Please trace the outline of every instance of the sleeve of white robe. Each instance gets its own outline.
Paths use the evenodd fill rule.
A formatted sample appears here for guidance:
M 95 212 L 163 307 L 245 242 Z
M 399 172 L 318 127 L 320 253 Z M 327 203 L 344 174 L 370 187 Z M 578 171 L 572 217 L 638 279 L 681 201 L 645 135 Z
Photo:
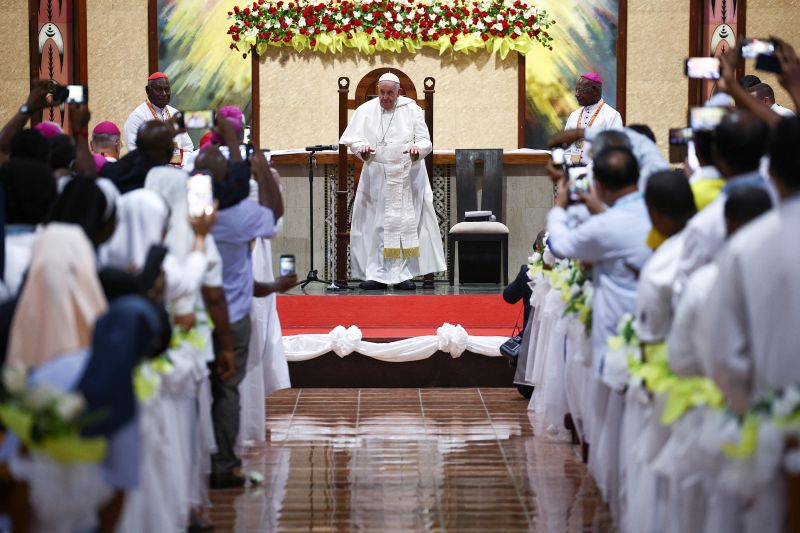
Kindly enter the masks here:
M 681 299 L 676 310 L 671 330 L 667 338 L 668 354 L 668 360 L 670 368 L 676 374 L 686 376 L 703 375 L 703 370 L 699 361 L 697 349 L 693 342 L 693 332 L 698 326 L 698 313 L 703 302 L 699 302 L 692 292 L 687 292 L 685 297 Z
M 719 272 L 716 282 L 711 290 L 705 310 L 697 327 L 701 328 L 705 341 L 700 347 L 702 359 L 710 362 L 713 379 L 719 386 L 734 412 L 743 413 L 749 406 L 751 398 L 753 359 L 752 348 L 749 342 L 749 336 L 747 314 L 747 303 L 744 296 L 742 271 L 740 263 L 742 257 L 729 251 L 718 258 Z
M 365 126 L 366 114 L 363 105 L 357 108 L 348 124 L 338 143 L 348 146 L 349 150 L 360 159 L 364 160 L 358 152 L 359 148 L 365 146 L 369 146 L 369 141 L 366 137 L 365 130 Z
M 136 149 L 136 140 L 139 128 L 145 121 L 141 115 L 134 110 L 134 112 L 130 114 L 124 125 L 124 129 L 125 143 L 128 151 L 132 151 Z
M 412 104 L 413 105 L 414 119 L 414 145 L 418 147 L 420 152 L 419 158 L 423 159 L 432 152 L 432 145 L 427 125 L 424 118 L 424 113 L 420 107 Z
M 207 268 L 207 260 L 204 253 L 197 251 L 193 251 L 186 258 L 184 263 L 181 265 L 173 255 L 168 254 L 164 260 L 163 267 L 165 278 L 166 300 L 173 301 L 187 297 L 196 297 L 202 280 Z

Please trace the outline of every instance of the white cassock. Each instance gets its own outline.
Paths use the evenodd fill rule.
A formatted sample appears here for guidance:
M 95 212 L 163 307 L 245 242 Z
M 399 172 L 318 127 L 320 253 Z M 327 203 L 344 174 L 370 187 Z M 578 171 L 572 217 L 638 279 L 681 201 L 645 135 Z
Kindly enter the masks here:
M 800 344 L 800 278 L 797 274 L 800 249 L 791 241 L 800 222 L 800 199 L 795 197 L 747 225 L 734 235 L 718 257 L 719 274 L 708 299 L 703 317 L 699 325 L 705 331 L 705 340 L 700 351 L 711 364 L 713 376 L 733 408 L 745 408 L 769 389 L 778 389 L 800 383 L 800 367 L 797 363 L 797 348 Z
M 637 289 L 636 306 L 636 324 L 639 341 L 646 343 L 656 343 L 665 340 L 672 324 L 673 316 L 673 300 L 672 289 L 683 247 L 684 234 L 681 232 L 669 238 L 661 244 L 641 270 Z
M 589 106 L 582 107 L 572 112 L 566 121 L 565 130 L 581 128 L 587 130 L 594 130 L 601 131 L 610 129 L 623 130 L 623 123 L 620 113 L 601 99 L 600 101 Z M 573 164 L 579 162 L 584 165 L 588 164 L 590 160 L 588 156 L 590 144 L 586 139 L 572 144 L 565 151 L 566 161 Z
M 681 298 L 676 308 L 673 324 L 667 339 L 669 364 L 672 371 L 680 375 L 703 375 L 711 378 L 711 368 L 709 362 L 701 359 L 700 349 L 705 333 L 698 325 L 706 311 L 709 294 L 717 278 L 718 270 L 716 262 L 711 262 L 697 269 L 688 279 L 685 292 Z
M 444 271 L 446 267 L 441 237 L 433 204 L 433 196 L 423 159 L 433 150 L 421 108 L 411 99 L 399 96 L 394 111 L 384 111 L 376 97 L 357 108 L 339 142 L 346 145 L 357 156 L 359 147 L 370 146 L 376 150 L 364 163 L 353 206 L 350 236 L 350 247 L 352 274 L 356 279 L 371 280 L 387 284 L 396 284 L 420 275 Z M 419 147 L 420 157 L 414 162 L 406 151 L 412 145 Z
M 159 108 L 152 104 L 147 100 L 135 108 L 129 116 L 124 125 L 124 129 L 125 143 L 128 151 L 132 151 L 136 149 L 136 140 L 139 128 L 146 122 L 154 120 L 166 121 L 177 113 L 177 109 L 168 105 L 164 108 Z M 194 151 L 194 145 L 188 133 L 182 133 L 174 136 L 174 141 L 178 150 L 182 150 L 183 154 L 188 154 Z

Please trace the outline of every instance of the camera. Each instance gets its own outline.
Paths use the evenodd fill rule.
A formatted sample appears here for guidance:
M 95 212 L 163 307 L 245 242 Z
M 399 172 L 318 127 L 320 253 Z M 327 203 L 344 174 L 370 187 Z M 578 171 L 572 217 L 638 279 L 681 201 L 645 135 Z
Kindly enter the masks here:
M 279 266 L 280 276 L 284 276 L 296 273 L 295 272 L 295 255 L 280 255 Z
M 693 79 L 701 79 L 714 80 L 720 78 L 720 60 L 715 57 L 691 57 L 686 59 L 685 66 L 685 73 L 688 78 Z
M 697 131 L 709 131 L 715 129 L 727 112 L 727 108 L 721 107 L 690 107 L 689 124 L 691 129 Z
M 63 103 L 72 104 L 70 103 L 83 104 L 87 103 L 88 97 L 88 90 L 86 86 L 80 85 L 68 85 L 64 86 L 56 84 L 53 88 L 52 92 L 54 102 L 58 104 Z

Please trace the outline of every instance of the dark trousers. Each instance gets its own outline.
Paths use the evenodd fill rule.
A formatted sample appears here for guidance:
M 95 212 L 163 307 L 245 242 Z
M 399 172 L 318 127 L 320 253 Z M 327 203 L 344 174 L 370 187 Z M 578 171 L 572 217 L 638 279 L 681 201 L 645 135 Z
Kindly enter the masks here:
M 212 457 L 212 472 L 216 474 L 228 473 L 241 466 L 241 460 L 236 456 L 234 449 L 240 426 L 240 401 L 239 386 L 246 374 L 248 351 L 251 333 L 251 324 L 249 315 L 244 318 L 230 325 L 230 329 L 234 348 L 235 373 L 228 381 L 222 382 L 214 369 L 211 373 L 212 407 L 212 415 L 215 437 L 218 450 Z

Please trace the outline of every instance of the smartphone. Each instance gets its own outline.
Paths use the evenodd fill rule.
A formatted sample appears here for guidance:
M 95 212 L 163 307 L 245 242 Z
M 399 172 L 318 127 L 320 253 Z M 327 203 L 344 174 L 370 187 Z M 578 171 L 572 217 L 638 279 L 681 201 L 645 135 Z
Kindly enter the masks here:
M 249 161 L 253 154 L 254 148 L 252 144 L 248 143 L 240 145 L 240 153 L 243 160 Z
M 669 128 L 669 145 L 688 145 L 689 141 L 691 141 L 693 137 L 691 128 Z
M 553 165 L 558 166 L 562 166 L 564 163 L 564 156 L 565 150 L 560 147 L 552 148 L 551 155 Z
M 783 73 L 777 56 L 773 54 L 770 55 L 766 54 L 759 54 L 756 58 L 754 67 L 757 70 L 772 72 L 778 74 Z
M 761 55 L 766 55 L 770 56 L 774 54 L 775 50 L 775 45 L 771 40 L 754 38 L 748 38 L 743 40 L 741 51 L 741 57 L 745 59 L 754 59 Z
M 691 57 L 686 59 L 685 66 L 685 73 L 688 78 L 693 79 L 719 79 L 720 75 L 720 60 L 715 57 Z
M 690 110 L 689 122 L 691 130 L 702 131 L 709 131 L 715 129 L 727 112 L 727 108 L 721 107 L 692 107 Z
M 167 253 L 167 248 L 159 245 L 152 245 L 149 249 L 143 269 L 137 276 L 142 294 L 145 294 L 152 288 L 161 272 L 162 264 Z
M 68 95 L 67 93 L 66 103 L 70 103 L 83 104 L 87 103 L 88 99 L 88 90 L 86 86 L 80 85 L 66 85 Z
M 295 272 L 295 255 L 281 255 L 279 261 L 279 268 L 280 276 L 284 276 L 296 273 Z
M 186 129 L 185 117 L 183 112 L 178 110 L 175 114 L 176 123 L 179 128 L 182 129 Z
M 590 188 L 590 181 L 587 167 L 583 166 L 573 166 L 568 168 L 569 192 L 569 199 L 571 202 L 578 203 L 582 202 L 581 196 L 577 193 L 581 192 L 588 195 Z
M 205 214 L 211 214 L 213 211 L 213 198 L 212 179 L 210 175 L 204 174 L 197 174 L 190 177 L 187 181 L 187 197 L 189 214 L 193 217 L 201 216 Z

